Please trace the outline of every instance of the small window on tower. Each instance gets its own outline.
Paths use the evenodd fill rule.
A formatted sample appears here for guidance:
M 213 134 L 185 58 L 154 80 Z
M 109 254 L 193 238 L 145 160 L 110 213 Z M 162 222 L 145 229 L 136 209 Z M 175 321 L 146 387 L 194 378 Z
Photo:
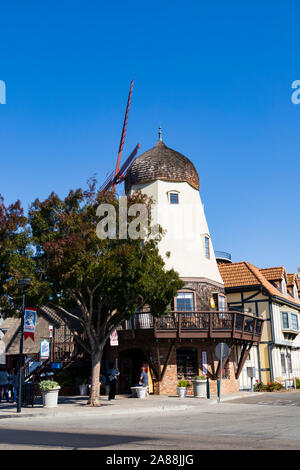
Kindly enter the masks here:
M 208 259 L 210 259 L 210 244 L 209 237 L 205 236 L 204 238 L 205 250 L 205 257 Z
M 170 204 L 179 204 L 179 197 L 178 193 L 172 193 L 172 191 L 169 195 L 170 199 Z

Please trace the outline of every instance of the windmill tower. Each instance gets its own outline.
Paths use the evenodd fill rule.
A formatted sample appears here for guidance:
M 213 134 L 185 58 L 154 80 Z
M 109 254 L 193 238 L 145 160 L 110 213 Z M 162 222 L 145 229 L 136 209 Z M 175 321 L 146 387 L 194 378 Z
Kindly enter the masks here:
M 198 300 L 198 306 L 209 309 L 209 300 L 213 292 L 223 292 L 223 282 L 218 269 L 211 238 L 199 192 L 199 179 L 197 171 L 191 161 L 186 157 L 178 152 L 167 147 L 162 140 L 161 129 L 159 129 L 159 138 L 155 146 L 138 157 L 134 161 L 128 169 L 125 180 L 125 188 L 126 194 L 139 190 L 151 197 L 155 202 L 153 213 L 154 224 L 158 223 L 164 230 L 165 234 L 159 245 L 159 249 L 168 269 L 174 268 L 179 273 L 181 278 L 191 287 L 196 290 L 202 299 Z

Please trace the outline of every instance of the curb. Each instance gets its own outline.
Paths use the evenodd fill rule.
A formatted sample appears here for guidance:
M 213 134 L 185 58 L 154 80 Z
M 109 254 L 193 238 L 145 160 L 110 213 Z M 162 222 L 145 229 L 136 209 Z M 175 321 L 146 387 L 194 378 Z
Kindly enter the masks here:
M 191 401 L 180 404 L 164 404 L 151 406 L 150 404 L 144 407 L 131 407 L 121 408 L 117 405 L 107 407 L 102 405 L 98 408 L 87 407 L 87 408 L 76 409 L 70 405 L 70 408 L 61 409 L 61 406 L 69 407 L 69 405 L 58 405 L 58 407 L 46 409 L 44 407 L 43 411 L 39 411 L 27 413 L 14 413 L 0 414 L 0 419 L 21 418 L 47 417 L 51 416 L 56 417 L 67 417 L 71 415 L 87 416 L 93 412 L 93 416 L 109 416 L 135 414 L 150 414 L 159 412 L 182 411 L 190 409 L 205 409 L 205 406 L 218 404 L 218 399 L 216 397 L 208 399 L 203 399 L 196 400 L 193 404 Z M 233 401 L 239 399 L 244 399 L 253 397 L 257 395 L 261 396 L 268 392 L 256 392 L 249 394 L 240 393 L 242 394 L 229 397 L 221 397 L 221 403 Z
M 149 414 L 158 412 L 179 411 L 195 408 L 191 405 L 180 405 L 178 406 L 165 406 L 140 408 L 126 409 L 112 408 L 114 409 L 104 409 L 100 407 L 98 408 L 89 408 L 85 410 L 74 410 L 74 409 L 67 411 L 59 410 L 59 407 L 47 410 L 48 411 L 26 414 L 12 414 L 0 415 L 0 419 L 20 418 L 47 417 L 51 416 L 60 417 L 67 417 L 71 415 L 82 416 L 89 416 L 93 412 L 93 416 L 97 416 L 99 417 L 104 416 L 136 414 Z

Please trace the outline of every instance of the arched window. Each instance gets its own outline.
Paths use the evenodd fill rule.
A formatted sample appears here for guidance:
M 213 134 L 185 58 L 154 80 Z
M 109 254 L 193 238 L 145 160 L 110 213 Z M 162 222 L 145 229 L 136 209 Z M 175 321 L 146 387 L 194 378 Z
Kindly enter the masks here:
M 183 291 L 177 293 L 176 302 L 176 310 L 178 311 L 187 312 L 191 312 L 195 310 L 195 293 L 192 291 Z
M 198 354 L 196 348 L 179 348 L 176 353 L 177 357 L 177 376 L 179 381 L 183 377 L 188 380 L 190 380 L 196 375 L 198 375 Z

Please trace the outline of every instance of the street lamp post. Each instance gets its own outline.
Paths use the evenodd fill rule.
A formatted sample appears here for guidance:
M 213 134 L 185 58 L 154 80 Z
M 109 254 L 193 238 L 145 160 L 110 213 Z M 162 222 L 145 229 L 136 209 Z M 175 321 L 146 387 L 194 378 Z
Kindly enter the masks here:
M 28 279 L 22 279 L 18 281 L 18 285 L 21 289 L 22 295 L 22 314 L 21 318 L 20 339 L 20 347 L 19 360 L 18 383 L 18 388 L 17 409 L 18 414 L 21 412 L 22 394 L 22 381 L 23 359 L 23 348 L 24 328 L 25 306 L 25 295 L 29 288 L 31 284 L 31 280 L 27 278 Z

